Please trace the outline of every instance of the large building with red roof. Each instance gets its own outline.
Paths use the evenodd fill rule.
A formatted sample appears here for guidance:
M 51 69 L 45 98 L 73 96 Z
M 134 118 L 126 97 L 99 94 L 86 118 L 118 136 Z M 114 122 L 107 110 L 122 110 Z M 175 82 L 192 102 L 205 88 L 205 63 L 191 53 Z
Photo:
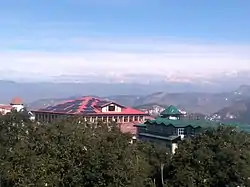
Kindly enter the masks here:
M 45 121 L 50 122 L 57 119 L 69 116 L 82 116 L 88 121 L 94 122 L 100 120 L 106 122 L 110 122 L 114 121 L 120 124 L 121 130 L 125 132 L 130 132 L 134 134 L 136 129 L 133 124 L 145 121 L 146 114 L 139 110 L 119 104 L 113 101 L 105 100 L 93 97 L 83 97 L 75 100 L 70 100 L 56 105 L 34 111 L 32 111 L 37 121 Z

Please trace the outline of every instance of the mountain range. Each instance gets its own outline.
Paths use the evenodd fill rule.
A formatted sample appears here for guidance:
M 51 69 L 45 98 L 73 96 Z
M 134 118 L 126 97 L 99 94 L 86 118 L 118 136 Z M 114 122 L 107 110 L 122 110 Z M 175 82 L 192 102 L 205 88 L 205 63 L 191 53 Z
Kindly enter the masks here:
M 22 98 L 26 102 L 31 102 L 39 99 L 58 98 L 65 98 L 71 96 L 94 95 L 102 96 L 119 95 L 136 95 L 145 96 L 156 92 L 173 93 L 195 92 L 210 93 L 228 92 L 234 90 L 242 84 L 248 84 L 250 79 L 250 75 L 249 71 L 241 72 L 234 71 L 212 75 L 196 74 L 188 75 L 182 72 L 174 72 L 162 75 L 162 74 L 153 73 L 149 74 L 122 73 L 110 72 L 104 72 L 99 74 L 88 72 L 81 75 L 62 75 L 50 77 L 45 77 L 40 74 L 27 74 L 18 72 L 7 71 L 0 71 L 0 103 L 8 103 L 11 97 L 18 96 Z M 6 80 L 8 77 L 11 81 Z
M 210 92 L 222 91 L 218 89 L 217 90 L 217 86 L 211 85 L 181 82 L 177 83 L 160 81 L 151 83 L 150 82 L 132 83 L 112 83 L 90 82 L 81 82 L 77 83 L 73 82 L 24 82 L 4 81 L 0 81 L 0 103 L 4 103 L 9 102 L 12 97 L 18 96 L 22 98 L 25 102 L 31 102 L 39 99 L 58 98 L 65 98 L 71 96 L 96 95 L 103 97 L 113 95 L 148 95 L 155 92 L 181 93 L 184 92 L 205 92 L 212 93 Z M 221 85 L 223 91 L 227 91 L 231 89 Z
M 0 81 L 0 103 L 8 103 L 13 97 L 17 96 L 21 97 L 28 106 L 32 108 L 42 108 L 49 105 L 53 105 L 64 100 L 72 99 L 88 95 L 101 97 L 107 99 L 113 100 L 119 103 L 130 106 L 143 108 L 146 105 L 150 106 L 154 105 L 167 106 L 171 104 L 176 106 L 182 110 L 188 111 L 194 113 L 201 113 L 207 115 L 219 115 L 223 118 L 228 118 L 230 112 L 233 112 L 233 109 L 239 109 L 247 111 L 248 103 L 250 96 L 250 86 L 246 85 L 243 85 L 235 89 L 232 88 L 236 81 L 232 84 L 223 79 L 216 84 L 205 84 L 178 82 L 177 83 L 162 81 L 150 83 L 146 82 L 138 83 L 106 83 L 94 82 L 96 83 L 86 82 L 74 83 L 70 82 L 66 83 L 60 82 L 28 82 Z M 235 114 L 235 116 L 246 115 L 239 111 L 239 114 Z M 220 85 L 221 89 L 217 89 L 218 85 Z
M 117 95 L 105 97 L 100 97 L 106 99 L 113 100 L 121 104 L 131 106 L 142 109 L 147 109 L 155 105 L 165 107 L 169 105 L 176 105 L 179 109 L 193 113 L 199 113 L 207 115 L 212 115 L 219 111 L 235 105 L 240 102 L 244 103 L 248 101 L 250 97 L 250 86 L 244 85 L 233 91 L 229 92 L 217 93 L 206 93 L 192 92 L 174 93 L 160 92 L 156 92 L 152 94 L 144 95 Z M 59 98 L 44 99 L 38 100 L 34 102 L 29 103 L 30 108 L 42 108 L 47 106 L 56 104 L 63 101 L 76 98 L 82 96 L 75 96 L 71 97 Z

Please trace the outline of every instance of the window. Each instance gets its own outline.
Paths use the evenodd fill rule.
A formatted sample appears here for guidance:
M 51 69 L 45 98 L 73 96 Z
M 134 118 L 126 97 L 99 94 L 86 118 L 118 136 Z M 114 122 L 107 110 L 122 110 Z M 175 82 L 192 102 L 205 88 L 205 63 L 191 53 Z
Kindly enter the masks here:
M 139 121 L 143 121 L 143 116 L 140 116 L 139 119 Z
M 139 116 L 135 116 L 135 121 L 139 121 Z
M 191 135 L 195 135 L 195 130 L 196 129 L 192 128 L 191 133 Z
M 129 122 L 133 122 L 133 116 L 130 116 L 129 118 Z
M 114 121 L 113 120 L 113 119 L 110 115 L 108 118 L 109 123 L 110 122 Z
M 124 118 L 124 122 L 128 122 L 128 117 L 126 115 Z
M 178 128 L 178 136 L 184 135 L 184 128 Z
M 109 111 L 115 111 L 115 105 L 109 105 L 108 110 Z

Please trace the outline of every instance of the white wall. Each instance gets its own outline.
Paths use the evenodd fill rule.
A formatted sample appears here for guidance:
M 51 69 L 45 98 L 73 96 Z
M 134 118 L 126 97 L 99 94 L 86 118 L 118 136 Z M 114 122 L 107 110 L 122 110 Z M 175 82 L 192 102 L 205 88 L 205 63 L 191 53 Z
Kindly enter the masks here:
M 115 111 L 112 112 L 121 112 L 122 111 L 121 107 L 118 106 L 114 104 L 109 104 L 111 105 L 108 105 L 102 108 L 102 112 L 110 112 L 108 110 L 109 106 L 115 106 Z
M 178 144 L 176 143 L 172 143 L 172 147 L 171 150 L 172 154 L 175 154 L 176 149 L 178 148 Z
M 0 113 L 4 115 L 8 113 L 9 112 L 11 112 L 11 110 L 7 109 L 0 108 Z
M 19 112 L 25 107 L 22 105 L 12 105 L 12 108 L 16 110 L 18 112 Z
M 178 118 L 174 116 L 170 116 L 169 119 L 172 120 L 177 120 Z

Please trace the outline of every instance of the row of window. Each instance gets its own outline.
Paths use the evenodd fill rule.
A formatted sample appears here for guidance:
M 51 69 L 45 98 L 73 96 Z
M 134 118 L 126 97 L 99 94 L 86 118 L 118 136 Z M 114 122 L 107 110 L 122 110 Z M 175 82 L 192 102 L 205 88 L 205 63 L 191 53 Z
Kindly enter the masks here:
M 107 121 L 124 122 L 132 122 L 137 121 L 139 122 L 144 121 L 144 116 L 110 116 L 104 117 L 100 116 L 98 117 L 86 117 L 84 118 L 88 121 Z M 65 115 L 47 114 L 36 114 L 36 118 L 39 122 L 39 120 L 44 121 L 52 121 L 52 120 L 61 118 L 68 117 Z
M 176 134 L 179 136 L 184 135 L 188 132 L 185 132 L 185 128 L 179 128 L 175 129 L 177 130 Z M 194 135 L 195 131 L 195 130 L 193 127 L 189 133 L 192 135 Z

